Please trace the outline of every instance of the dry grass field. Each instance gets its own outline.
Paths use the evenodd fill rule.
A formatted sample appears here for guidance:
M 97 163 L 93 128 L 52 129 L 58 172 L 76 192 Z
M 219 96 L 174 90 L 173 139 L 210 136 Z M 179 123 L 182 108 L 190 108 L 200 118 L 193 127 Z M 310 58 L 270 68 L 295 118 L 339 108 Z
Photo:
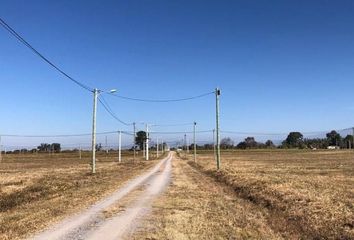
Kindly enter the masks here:
M 318 239 L 354 239 L 354 151 L 312 151 L 290 150 L 260 150 L 246 151 L 227 151 L 222 153 L 222 163 L 220 172 L 215 170 L 216 166 L 212 152 L 203 152 L 198 155 L 197 163 L 189 162 L 192 167 L 215 178 L 220 182 L 232 187 L 238 197 L 245 199 L 257 206 L 268 210 L 269 214 L 267 219 L 269 226 L 285 238 Z
M 189 155 L 189 162 L 183 153 L 173 163 L 173 171 L 172 182 L 162 197 L 156 200 L 151 213 L 138 228 L 136 232 L 126 239 L 354 239 L 353 231 L 354 203 L 354 153 L 350 151 L 341 151 L 260 150 L 256 151 L 235 151 L 223 152 L 222 159 L 222 171 L 216 171 L 214 158 L 212 152 L 199 152 L 197 164 L 192 161 L 193 157 Z
M 187 155 L 187 159 L 177 158 L 173 161 L 172 180 L 168 188 L 154 203 L 151 211 L 129 239 L 354 239 L 354 151 L 255 150 L 222 151 L 222 169 L 216 172 L 213 152 L 199 151 L 196 164 L 192 155 Z M 122 164 L 117 163 L 117 153 L 98 153 L 97 175 L 90 174 L 89 153 L 85 153 L 80 161 L 78 154 L 66 153 L 50 155 L 42 154 L 7 155 L 0 165 L 0 239 L 21 239 L 69 215 L 85 208 L 111 193 L 128 180 L 142 173 L 154 165 L 157 161 L 142 161 L 141 156 L 133 163 L 131 153 L 124 151 Z M 123 211 L 125 203 L 123 199 L 112 212 Z
M 273 230 L 267 223 L 268 215 L 267 209 L 256 206 L 247 200 L 236 197 L 233 191 L 228 187 L 222 184 L 218 184 L 215 179 L 202 173 L 189 165 L 187 161 L 177 158 L 173 162 L 172 182 L 163 195 L 155 201 L 151 213 L 143 222 L 132 236 L 129 236 L 125 239 L 176 239 L 180 240 L 189 239 L 207 240 L 212 239 L 282 239 L 281 235 Z
M 20 239 L 25 237 L 32 233 L 42 229 L 70 214 L 74 213 L 85 208 L 111 193 L 128 180 L 142 173 L 154 165 L 157 161 L 142 161 L 141 155 L 133 162 L 132 152 L 123 152 L 122 157 L 123 162 L 119 164 L 117 161 L 117 153 L 98 153 L 97 160 L 97 173 L 94 175 L 90 174 L 90 154 L 86 151 L 80 160 L 78 153 L 42 154 L 9 154 L 5 156 L 0 164 L 0 239 Z

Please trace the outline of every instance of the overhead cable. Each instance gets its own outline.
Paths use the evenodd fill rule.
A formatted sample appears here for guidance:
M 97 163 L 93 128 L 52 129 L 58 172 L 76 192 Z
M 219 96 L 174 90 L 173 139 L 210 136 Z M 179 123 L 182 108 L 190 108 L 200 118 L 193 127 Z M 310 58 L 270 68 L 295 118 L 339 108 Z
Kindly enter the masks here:
M 31 45 L 21 36 L 11 27 L 1 18 L 0 19 L 0 25 L 3 27 L 18 40 L 27 47 L 38 56 L 63 75 L 70 80 L 82 88 L 88 91 L 92 92 L 93 90 L 92 88 L 76 80 L 53 63 L 48 59 L 45 57 Z
M 114 119 L 123 124 L 127 126 L 133 125 L 133 123 L 128 123 L 118 118 L 113 112 L 107 103 L 107 102 L 105 103 L 103 99 L 104 99 L 101 95 L 98 99 L 101 104 L 104 108 Z
M 183 98 L 173 99 L 146 99 L 129 97 L 115 94 L 109 94 L 112 96 L 123 99 L 127 100 L 143 102 L 154 102 L 158 103 L 175 102 L 191 100 L 204 97 L 215 93 L 215 91 L 211 91 L 213 92 L 209 92 L 205 93 L 195 96 Z

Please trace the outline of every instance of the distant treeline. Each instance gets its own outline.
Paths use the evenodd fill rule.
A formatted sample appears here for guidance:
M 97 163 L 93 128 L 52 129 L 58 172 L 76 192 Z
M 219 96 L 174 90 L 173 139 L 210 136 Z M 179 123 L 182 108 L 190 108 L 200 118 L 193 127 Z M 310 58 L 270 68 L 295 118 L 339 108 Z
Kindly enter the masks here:
M 69 152 L 77 152 L 81 150 L 78 148 L 74 148 L 70 150 L 71 149 L 62 150 L 61 144 L 59 143 L 51 143 L 53 144 L 47 143 L 42 143 L 36 148 L 29 149 L 25 148 L 17 149 L 10 151 L 6 151 L 6 153 L 3 149 L 2 153 L 10 154 L 29 153 L 50 153 Z M 97 143 L 99 144 L 96 144 L 96 152 L 109 150 L 108 149 L 104 149 L 101 143 Z M 109 149 L 110 150 L 108 151 L 114 151 L 114 149 Z M 133 150 L 133 149 L 134 148 L 130 149 Z
M 228 137 L 221 139 L 220 144 L 221 149 L 263 149 L 282 148 L 286 149 L 288 148 L 311 149 L 325 149 L 331 146 L 334 148 L 354 148 L 353 142 L 353 135 L 348 135 L 344 138 L 338 133 L 334 130 L 326 134 L 326 138 L 304 138 L 302 133 L 298 132 L 290 132 L 285 140 L 279 145 L 274 144 L 270 139 L 265 142 L 257 142 L 254 137 L 247 137 L 241 142 L 236 145 L 232 139 Z M 30 150 L 26 149 L 20 149 L 12 151 L 8 151 L 5 153 L 15 153 L 38 152 L 61 152 L 61 143 L 41 143 L 38 147 Z M 209 143 L 202 145 L 197 145 L 197 149 L 206 149 L 212 150 L 214 147 L 214 145 Z M 96 151 L 102 151 L 103 149 L 102 144 L 96 144 Z M 144 145 L 137 141 L 137 146 Z M 189 149 L 193 149 L 193 144 L 191 144 Z M 152 146 L 151 149 L 155 149 L 156 147 Z M 78 149 L 75 149 L 71 151 L 78 151 Z M 163 145 L 167 145 L 164 142 Z
M 284 148 L 315 149 L 326 149 L 331 146 L 334 148 L 353 148 L 353 135 L 348 135 L 344 138 L 334 130 L 326 134 L 326 138 L 314 138 L 312 139 L 308 138 L 304 138 L 302 133 L 298 132 L 290 132 L 287 137 L 280 145 L 275 145 L 272 140 L 268 140 L 264 143 L 256 141 L 254 137 L 247 137 L 241 142 L 236 145 L 232 139 L 228 137 L 222 139 L 220 143 L 221 149 L 259 149 Z M 211 144 L 206 144 L 202 146 L 198 146 L 199 149 L 213 149 L 215 145 Z
M 42 152 L 61 152 L 61 144 L 59 143 L 51 143 L 53 144 L 46 143 L 42 143 L 36 148 L 30 149 L 24 148 L 18 149 L 11 151 L 6 151 L 7 154 L 11 154 L 12 153 L 16 154 L 21 153 L 26 153 L 31 152 L 29 153 Z M 5 152 L 3 151 L 2 151 L 3 153 Z

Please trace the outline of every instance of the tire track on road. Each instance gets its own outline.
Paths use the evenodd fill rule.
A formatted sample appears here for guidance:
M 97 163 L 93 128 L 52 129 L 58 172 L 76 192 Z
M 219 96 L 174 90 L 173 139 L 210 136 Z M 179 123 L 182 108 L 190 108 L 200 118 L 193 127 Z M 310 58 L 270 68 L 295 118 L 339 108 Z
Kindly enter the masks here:
M 143 215 L 150 208 L 152 200 L 163 190 L 169 182 L 171 173 L 172 152 L 167 157 L 162 160 L 153 168 L 149 172 L 130 181 L 111 195 L 103 200 L 97 203 L 85 211 L 68 218 L 53 227 L 30 238 L 36 240 L 59 239 L 57 240 L 66 239 L 118 239 L 128 232 L 133 230 L 135 225 L 134 220 L 138 217 Z M 142 193 L 136 197 L 138 200 L 133 199 L 131 204 L 128 205 L 124 212 L 105 220 L 104 211 L 121 199 L 140 187 L 144 187 Z

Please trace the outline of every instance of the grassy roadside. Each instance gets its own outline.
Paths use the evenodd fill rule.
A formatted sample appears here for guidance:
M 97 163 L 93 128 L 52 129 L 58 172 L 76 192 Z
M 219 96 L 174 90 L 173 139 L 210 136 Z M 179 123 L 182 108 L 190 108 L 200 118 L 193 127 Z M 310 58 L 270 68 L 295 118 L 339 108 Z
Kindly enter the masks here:
M 189 163 L 196 169 L 233 188 L 237 195 L 259 206 L 269 210 L 270 214 L 268 221 L 271 227 L 281 233 L 286 231 L 305 239 L 354 239 L 354 157 L 352 151 L 243 151 L 231 152 L 223 152 L 222 161 L 222 167 L 221 171 L 216 171 L 213 153 L 199 154 L 197 163 Z
M 142 224 L 133 235 L 128 237 L 128 239 L 281 239 L 280 235 L 275 233 L 267 224 L 267 210 L 256 208 L 252 204 L 245 200 L 235 197 L 234 193 L 227 187 L 215 183 L 215 180 L 201 173 L 193 168 L 185 161 L 178 158 L 173 159 L 173 171 L 172 182 L 164 194 L 155 201 L 151 214 L 144 220 Z
M 79 211 L 87 207 L 113 192 L 128 180 L 142 173 L 153 166 L 157 160 L 149 161 L 128 161 L 121 163 L 116 163 L 116 157 L 112 158 L 108 157 L 97 163 L 97 173 L 93 175 L 89 173 L 89 166 L 86 160 L 78 161 L 66 156 L 57 155 L 55 158 L 48 159 L 47 156 L 39 156 L 30 160 L 26 159 L 8 159 L 8 161 L 0 164 L 0 239 L 21 239 L 33 233 L 45 228 L 69 215 Z

